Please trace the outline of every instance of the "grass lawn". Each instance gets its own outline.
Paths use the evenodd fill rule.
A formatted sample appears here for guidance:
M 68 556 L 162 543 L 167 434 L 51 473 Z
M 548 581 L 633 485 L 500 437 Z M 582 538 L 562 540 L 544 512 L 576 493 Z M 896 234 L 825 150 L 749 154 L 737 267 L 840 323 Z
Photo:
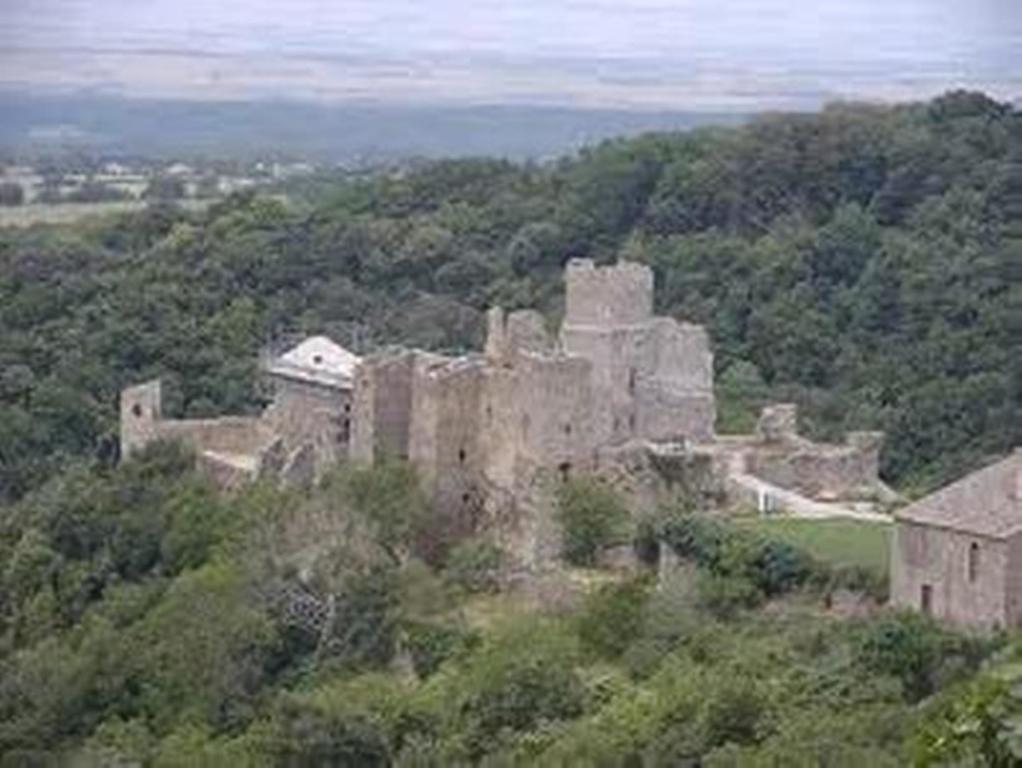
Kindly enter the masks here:
M 892 526 L 887 523 L 845 519 L 812 520 L 775 517 L 750 517 L 737 520 L 738 524 L 784 540 L 803 549 L 821 560 L 837 565 L 858 565 L 887 576 L 889 571 L 890 538 Z

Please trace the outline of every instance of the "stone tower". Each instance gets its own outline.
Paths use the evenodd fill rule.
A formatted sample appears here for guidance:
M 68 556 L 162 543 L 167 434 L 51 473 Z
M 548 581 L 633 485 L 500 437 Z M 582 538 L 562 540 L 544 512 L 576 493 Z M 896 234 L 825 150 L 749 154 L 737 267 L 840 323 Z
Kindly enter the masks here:
M 679 323 L 672 318 L 653 316 L 653 273 L 647 266 L 629 261 L 598 268 L 591 260 L 571 260 L 566 268 L 566 312 L 560 335 L 564 352 L 590 360 L 592 367 L 592 395 L 600 410 L 594 414 L 595 441 L 599 444 L 617 444 L 633 439 L 711 441 L 716 410 L 713 389 L 713 364 L 708 338 L 702 327 Z
M 161 408 L 162 402 L 161 385 L 158 379 L 123 389 L 120 400 L 120 434 L 121 458 L 126 459 L 158 437 L 158 426 L 162 416 Z

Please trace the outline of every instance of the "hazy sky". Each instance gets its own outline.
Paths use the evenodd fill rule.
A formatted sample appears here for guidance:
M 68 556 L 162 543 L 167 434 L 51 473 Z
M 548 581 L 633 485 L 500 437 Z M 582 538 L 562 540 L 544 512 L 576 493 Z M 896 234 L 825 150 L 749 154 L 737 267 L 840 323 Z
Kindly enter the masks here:
M 691 108 L 742 108 L 761 105 L 794 106 L 836 97 L 904 98 L 957 86 L 982 87 L 1008 99 L 1022 96 L 1022 0 L 499 0 L 402 2 L 381 0 L 0 0 L 0 84 L 10 86 L 95 88 L 131 94 L 212 98 L 370 98 L 409 101 L 447 100 L 535 102 Z

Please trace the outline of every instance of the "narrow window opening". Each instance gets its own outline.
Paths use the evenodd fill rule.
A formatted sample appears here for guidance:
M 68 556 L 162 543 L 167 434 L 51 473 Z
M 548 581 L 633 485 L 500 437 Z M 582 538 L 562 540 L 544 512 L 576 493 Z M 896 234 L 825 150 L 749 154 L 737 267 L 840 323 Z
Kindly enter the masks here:
M 466 492 L 462 494 L 461 499 L 463 505 L 467 505 L 470 500 L 470 493 Z
M 131 407 L 132 414 L 137 418 L 141 418 L 143 414 L 143 410 L 140 404 L 136 403 Z
M 458 457 L 459 463 L 464 464 L 466 459 L 466 452 L 464 448 L 460 448 L 458 452 Z
M 566 423 L 563 427 L 563 432 L 564 430 L 565 435 L 571 435 L 572 429 L 571 425 Z
M 636 386 L 637 374 L 636 370 L 633 368 L 629 369 L 628 382 L 628 388 L 629 394 L 633 395 L 635 394 Z
M 932 615 L 932 587 L 928 584 L 923 584 L 921 587 L 921 597 L 920 604 L 921 612 L 925 615 Z
M 979 546 L 975 541 L 970 544 L 968 555 L 968 578 L 970 582 L 975 582 L 978 575 L 980 553 L 979 550 Z
M 350 403 L 346 403 L 344 406 L 344 412 L 346 413 L 350 413 L 351 409 L 351 407 Z
M 313 356 L 313 362 L 317 365 L 322 364 L 323 360 L 322 356 L 317 354 Z
M 570 462 L 562 462 L 558 467 L 561 477 L 561 482 L 567 482 L 570 480 L 572 467 Z

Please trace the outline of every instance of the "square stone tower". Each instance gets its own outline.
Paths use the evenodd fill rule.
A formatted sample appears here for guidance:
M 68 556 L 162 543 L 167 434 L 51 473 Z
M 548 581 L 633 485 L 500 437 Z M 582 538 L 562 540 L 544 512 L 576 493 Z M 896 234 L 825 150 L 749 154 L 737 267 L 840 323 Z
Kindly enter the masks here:
M 708 441 L 714 436 L 715 406 L 713 387 L 713 359 L 703 327 L 678 323 L 674 318 L 653 316 L 653 273 L 647 266 L 628 261 L 598 268 L 591 260 L 571 260 L 566 269 L 566 312 L 560 335 L 564 352 L 588 359 L 592 366 L 592 396 L 596 409 L 593 426 L 596 444 L 617 444 L 633 439 Z

